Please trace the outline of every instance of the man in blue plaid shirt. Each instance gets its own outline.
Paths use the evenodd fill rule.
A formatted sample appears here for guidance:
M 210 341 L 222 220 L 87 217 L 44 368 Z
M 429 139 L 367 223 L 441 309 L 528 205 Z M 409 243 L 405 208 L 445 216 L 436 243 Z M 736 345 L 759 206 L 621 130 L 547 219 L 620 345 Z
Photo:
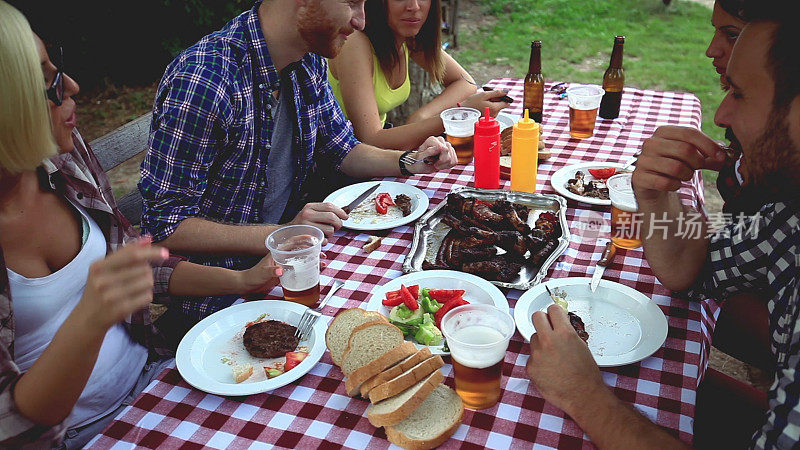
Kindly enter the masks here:
M 696 128 L 662 127 L 644 145 L 632 180 L 643 222 L 642 233 L 646 258 L 661 283 L 675 291 L 688 290 L 692 299 L 723 298 L 744 291 L 759 291 L 769 301 L 771 347 L 776 367 L 773 383 L 765 399 L 737 387 L 705 405 L 698 399 L 697 411 L 704 411 L 695 422 L 695 443 L 700 448 L 796 448 L 800 439 L 800 303 L 800 118 L 800 63 L 796 51 L 800 42 L 800 6 L 790 0 L 763 0 L 745 3 L 745 14 L 751 22 L 743 31 L 736 44 L 726 72 L 730 88 L 715 117 L 715 123 L 728 129 L 733 148 L 743 154 L 744 187 L 766 203 L 755 216 L 741 217 L 710 236 L 681 236 L 680 218 L 688 213 L 676 194 L 681 182 L 690 180 L 696 170 L 717 165 L 727 157 L 721 146 Z M 558 305 L 532 317 L 538 333 L 532 338 L 528 372 L 544 398 L 565 410 L 600 448 L 676 448 L 684 445 L 615 397 L 604 383 L 587 347 L 570 326 L 565 312 Z M 748 399 L 734 395 L 746 391 Z
M 420 162 L 408 166 L 399 161 L 403 152 L 381 149 L 358 142 L 338 105 L 327 82 L 325 57 L 334 58 L 351 32 L 364 26 L 363 0 L 264 0 L 228 23 L 223 29 L 209 35 L 179 55 L 166 69 L 155 99 L 148 152 L 141 166 L 142 178 L 139 186 L 144 202 L 142 229 L 174 252 L 190 255 L 191 261 L 230 268 L 249 268 L 266 253 L 265 239 L 278 223 L 307 224 L 319 227 L 329 237 L 348 216 L 341 208 L 328 203 L 308 203 L 309 192 L 344 176 L 360 178 L 419 174 L 451 168 L 457 161 L 452 146 L 439 137 L 431 137 L 410 155 Z M 188 299 L 182 303 L 183 314 L 193 321 L 231 304 L 237 297 L 224 298 Z

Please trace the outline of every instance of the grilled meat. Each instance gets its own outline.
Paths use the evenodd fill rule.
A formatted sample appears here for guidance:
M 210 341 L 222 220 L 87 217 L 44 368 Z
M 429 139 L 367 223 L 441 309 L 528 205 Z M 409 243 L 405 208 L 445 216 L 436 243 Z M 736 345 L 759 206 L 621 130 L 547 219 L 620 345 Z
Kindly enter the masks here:
M 436 255 L 434 261 L 424 261 L 422 267 L 425 270 L 448 268 L 474 274 L 490 280 L 509 282 L 516 280 L 523 265 L 541 265 L 556 248 L 561 231 L 558 218 L 554 214 L 547 212 L 541 213 L 536 222 L 536 226 L 533 230 L 526 224 L 530 211 L 527 206 L 515 204 L 505 200 L 500 200 L 493 202 L 483 202 L 454 193 L 448 195 L 444 214 L 441 219 L 441 223 L 448 225 L 450 230 L 442 241 Z M 498 256 L 499 248 L 505 250 L 504 254 Z
M 585 326 L 581 318 L 576 314 L 572 312 L 568 312 L 568 316 L 570 321 L 570 323 L 577 333 L 580 338 L 585 342 L 588 342 L 589 336 L 585 329 Z
M 585 174 L 581 171 L 577 171 L 574 178 L 568 180 L 566 186 L 567 190 L 578 195 L 584 195 L 585 187 L 585 180 L 584 182 Z
M 530 232 L 530 228 L 520 216 L 515 207 L 509 202 L 505 200 L 499 200 L 494 203 L 494 210 L 505 218 L 512 228 L 521 233 L 526 234 Z
M 252 356 L 259 358 L 273 358 L 283 356 L 288 352 L 294 351 L 300 340 L 294 336 L 296 328 L 284 322 L 274 320 L 264 321 L 248 326 L 243 335 L 243 345 Z
M 497 233 L 498 239 L 498 246 L 509 252 L 513 253 L 522 258 L 528 251 L 530 246 L 530 240 L 520 233 L 516 231 L 502 231 Z
M 515 203 L 513 204 L 512 204 L 518 215 L 523 222 L 527 222 L 528 217 L 530 211 L 528 207 L 524 205 Z
M 500 281 L 507 282 L 513 281 L 518 275 L 523 265 L 517 263 L 508 261 L 500 255 L 489 260 L 464 263 L 461 269 L 465 272 L 477 275 L 484 277 L 489 276 Z
M 490 226 L 499 224 L 503 221 L 503 217 L 491 210 L 489 206 L 485 203 L 472 198 L 466 198 L 459 194 L 455 193 L 448 194 L 447 203 L 448 207 L 454 214 L 459 215 L 465 219 L 472 219 L 479 222 L 489 224 Z
M 561 230 L 559 226 L 559 222 L 557 217 L 553 214 L 549 212 L 542 212 L 535 222 L 535 228 L 542 230 L 549 239 L 555 239 L 559 238 L 561 234 Z
M 410 215 L 412 211 L 412 205 L 411 198 L 404 194 L 398 194 L 394 200 L 396 206 L 401 210 L 404 217 Z
M 581 171 L 577 171 L 574 178 L 568 180 L 566 184 L 566 189 L 575 194 L 587 197 L 607 200 L 609 197 L 608 189 L 603 182 L 595 181 L 585 181 L 585 174 Z

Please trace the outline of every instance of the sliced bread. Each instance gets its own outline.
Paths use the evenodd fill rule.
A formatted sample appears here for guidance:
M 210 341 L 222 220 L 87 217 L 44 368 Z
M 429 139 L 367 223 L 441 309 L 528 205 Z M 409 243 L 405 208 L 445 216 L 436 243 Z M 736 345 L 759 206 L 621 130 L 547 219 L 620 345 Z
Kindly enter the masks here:
M 369 422 L 376 427 L 393 425 L 398 423 L 409 416 L 430 394 L 435 388 L 443 382 L 444 377 L 440 370 L 436 370 L 426 378 L 403 392 L 393 397 L 369 406 L 366 412 Z
M 439 370 L 444 364 L 441 356 L 435 355 L 414 366 L 392 379 L 373 388 L 369 393 L 369 397 L 372 403 L 376 403 L 400 393 L 414 385 L 421 380 L 426 378 L 432 373 Z
M 374 373 L 379 372 L 411 356 L 416 352 L 416 348 L 414 344 L 410 342 L 403 342 L 403 343 L 389 350 L 379 357 L 369 362 L 365 365 L 357 369 L 351 374 L 347 376 L 345 383 L 347 394 L 351 396 L 356 396 L 359 392 L 359 384 L 354 384 L 353 377 L 360 373 Z
M 373 322 L 378 323 L 382 322 L 388 323 L 384 316 L 376 312 L 367 312 L 360 308 L 351 308 L 338 313 L 330 324 L 325 334 L 326 345 L 330 352 L 331 358 L 335 364 L 341 366 L 341 359 L 349 340 L 350 335 L 355 328 L 360 325 Z
M 347 347 L 342 355 L 341 362 L 342 371 L 348 376 L 358 369 L 377 359 L 390 350 L 404 343 L 403 333 L 395 326 L 387 322 L 367 323 L 357 326 L 350 335 Z M 390 363 L 382 368 L 387 368 Z M 401 358 L 391 362 L 397 362 Z M 408 352 L 405 356 L 412 354 Z
M 387 438 L 390 442 L 407 449 L 432 449 L 442 444 L 454 434 L 463 420 L 464 409 L 461 399 L 456 392 L 445 385 L 439 385 L 433 391 L 407 418 L 396 424 L 386 427 Z
M 394 378 L 423 361 L 431 357 L 432 355 L 428 347 L 423 347 L 411 356 L 391 367 L 373 376 L 361 384 L 360 389 L 360 393 L 362 397 L 367 398 L 370 390 L 379 385 Z M 359 371 L 357 370 L 348 381 L 356 376 Z
M 416 350 L 411 354 L 381 369 L 379 364 L 368 364 L 367 366 L 357 369 L 346 378 L 346 390 L 349 396 L 355 396 L 362 392 L 360 389 L 365 379 L 372 379 L 376 373 L 379 374 L 397 367 L 403 364 L 407 364 L 407 361 L 412 360 L 418 352 Z

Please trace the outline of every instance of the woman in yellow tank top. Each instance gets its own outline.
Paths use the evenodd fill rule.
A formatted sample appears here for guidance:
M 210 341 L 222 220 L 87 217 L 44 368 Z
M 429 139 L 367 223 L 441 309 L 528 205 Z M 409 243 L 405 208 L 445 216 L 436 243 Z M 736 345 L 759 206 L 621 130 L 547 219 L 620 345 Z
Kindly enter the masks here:
M 411 149 L 418 147 L 429 136 L 443 134 L 444 128 L 439 116 L 440 112 L 459 103 L 481 110 L 490 106 L 493 116 L 508 103 L 488 101 L 507 94 L 501 91 L 478 92 L 465 78 L 472 80 L 468 73 L 450 56 L 441 49 L 440 22 L 440 0 L 369 0 L 365 3 L 366 25 L 364 32 L 355 32 L 348 39 L 337 57 L 329 61 L 328 77 L 334 93 L 353 126 L 358 139 L 368 144 L 384 148 Z M 442 93 L 414 113 L 404 125 L 384 129 L 386 113 L 406 101 L 410 93 L 408 69 L 410 59 L 427 71 L 432 81 L 444 85 Z

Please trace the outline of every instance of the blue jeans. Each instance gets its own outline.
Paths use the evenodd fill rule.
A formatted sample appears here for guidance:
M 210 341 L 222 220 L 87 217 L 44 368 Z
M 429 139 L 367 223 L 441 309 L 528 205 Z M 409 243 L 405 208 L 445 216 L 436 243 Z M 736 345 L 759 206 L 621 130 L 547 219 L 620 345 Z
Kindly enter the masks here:
M 151 362 L 145 365 L 138 379 L 133 388 L 125 398 L 122 403 L 118 408 L 106 415 L 88 424 L 67 430 L 64 439 L 59 449 L 77 449 L 81 448 L 97 435 L 101 433 L 110 422 L 115 418 L 140 395 L 147 386 L 166 368 L 174 364 L 174 358 L 169 358 Z

